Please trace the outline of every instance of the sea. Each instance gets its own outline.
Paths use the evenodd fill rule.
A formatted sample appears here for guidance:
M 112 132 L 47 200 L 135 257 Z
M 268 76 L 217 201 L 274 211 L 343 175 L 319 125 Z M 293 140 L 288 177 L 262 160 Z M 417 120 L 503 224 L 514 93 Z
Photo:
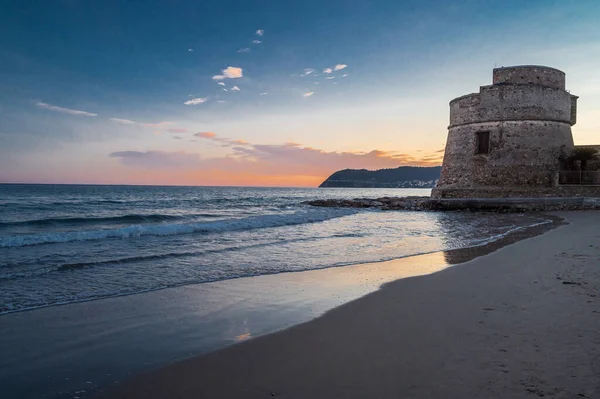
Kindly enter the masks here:
M 305 201 L 332 198 L 374 198 L 386 196 L 429 196 L 429 189 L 272 188 L 63 185 L 0 185 L 0 315 L 56 305 L 128 295 L 180 286 L 228 280 L 260 275 L 303 271 L 382 261 L 451 249 L 483 245 L 516 230 L 545 222 L 541 216 L 522 214 L 499 214 L 488 213 L 385 211 L 370 209 L 324 208 L 307 205 Z

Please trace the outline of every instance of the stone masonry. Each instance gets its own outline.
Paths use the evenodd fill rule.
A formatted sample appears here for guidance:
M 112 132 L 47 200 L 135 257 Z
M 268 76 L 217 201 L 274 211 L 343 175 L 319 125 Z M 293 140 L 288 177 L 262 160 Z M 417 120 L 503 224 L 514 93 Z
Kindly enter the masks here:
M 480 92 L 456 98 L 450 102 L 450 123 L 440 180 L 432 192 L 432 198 L 490 197 L 507 196 L 512 192 L 517 196 L 535 196 L 542 192 L 552 191 L 555 175 L 559 168 L 559 157 L 570 153 L 574 146 L 571 127 L 576 121 L 577 96 L 572 95 L 565 90 L 565 73 L 554 68 L 539 66 L 513 66 L 493 69 L 493 85 L 480 87 Z

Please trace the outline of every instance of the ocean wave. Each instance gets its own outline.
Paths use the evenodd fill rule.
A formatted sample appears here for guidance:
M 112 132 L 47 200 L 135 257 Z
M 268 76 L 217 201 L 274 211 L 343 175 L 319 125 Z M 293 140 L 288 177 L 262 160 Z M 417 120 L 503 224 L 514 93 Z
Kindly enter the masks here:
M 290 214 L 275 214 L 255 216 L 238 219 L 227 219 L 209 222 L 173 223 L 150 224 L 142 225 L 138 224 L 115 229 L 108 229 L 46 233 L 0 237 L 0 247 L 18 247 L 34 245 L 96 240 L 111 238 L 119 238 L 123 239 L 148 235 L 159 236 L 165 236 L 195 233 L 213 233 L 229 231 L 248 230 L 320 222 L 356 213 L 356 210 L 344 209 L 322 209 L 306 208 Z
M 103 217 L 77 217 L 55 218 L 50 218 L 11 222 L 0 222 L 0 228 L 19 226 L 42 226 L 65 225 L 81 225 L 88 224 L 111 223 L 135 223 L 158 222 L 178 220 L 184 218 L 182 216 L 159 214 L 128 214 L 130 215 Z
M 241 251 L 249 249 L 267 247 L 275 245 L 282 245 L 299 242 L 314 241 L 331 238 L 358 237 L 362 235 L 349 233 L 350 234 L 335 234 L 323 237 L 309 237 L 281 240 L 247 245 L 243 245 L 214 249 L 195 251 L 173 252 L 108 259 L 97 261 L 70 263 L 65 263 L 58 265 L 39 267 L 23 271 L 0 273 L 0 281 L 32 277 L 54 272 L 67 272 L 82 269 L 108 265 L 122 265 L 132 263 L 145 262 L 164 259 L 170 259 L 200 256 L 211 254 L 229 252 Z M 22 264 L 16 264 L 10 266 L 22 266 Z M 0 270 L 5 269 L 3 266 Z

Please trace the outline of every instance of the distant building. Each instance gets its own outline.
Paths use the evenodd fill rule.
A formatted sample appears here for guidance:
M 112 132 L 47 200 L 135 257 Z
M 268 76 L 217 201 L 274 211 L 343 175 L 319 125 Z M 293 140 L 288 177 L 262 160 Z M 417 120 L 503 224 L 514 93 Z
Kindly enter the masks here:
M 572 195 L 558 186 L 558 173 L 561 168 L 561 161 L 571 153 L 574 147 L 571 126 L 576 123 L 577 97 L 565 90 L 565 73 L 553 68 L 541 66 L 514 66 L 493 69 L 493 85 L 480 87 L 480 92 L 456 98 L 450 102 L 450 124 L 440 179 L 431 196 L 435 198 L 516 197 L 546 195 Z

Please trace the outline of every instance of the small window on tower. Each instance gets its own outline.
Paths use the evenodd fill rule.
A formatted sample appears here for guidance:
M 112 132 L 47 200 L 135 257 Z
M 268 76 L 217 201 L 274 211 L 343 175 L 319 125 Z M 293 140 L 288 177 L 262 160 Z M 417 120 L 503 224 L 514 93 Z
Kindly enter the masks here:
M 490 145 L 489 140 L 490 132 L 488 131 L 482 131 L 476 133 L 477 146 L 476 149 L 476 154 L 488 154 L 490 149 Z

